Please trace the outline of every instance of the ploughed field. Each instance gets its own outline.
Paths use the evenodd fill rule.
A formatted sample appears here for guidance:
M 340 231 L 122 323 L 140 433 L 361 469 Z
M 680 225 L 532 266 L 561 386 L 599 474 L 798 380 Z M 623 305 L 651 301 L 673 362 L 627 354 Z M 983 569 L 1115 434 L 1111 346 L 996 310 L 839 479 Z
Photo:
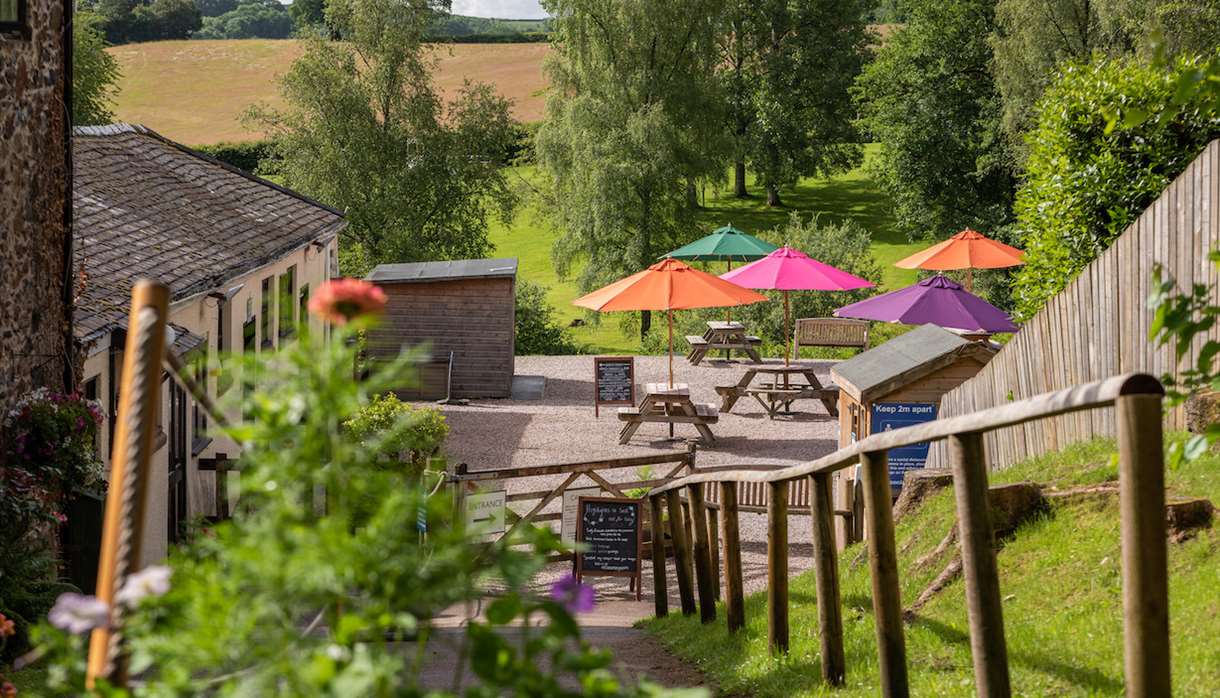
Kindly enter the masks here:
M 191 40 L 138 43 L 108 48 L 119 60 L 123 72 L 115 110 L 117 120 L 143 124 L 174 140 L 190 145 L 258 139 L 262 133 L 244 127 L 240 118 L 253 103 L 283 106 L 276 81 L 302 52 L 302 44 L 295 40 L 250 39 L 246 40 Z M 434 82 L 447 97 L 459 90 L 465 80 L 493 83 L 501 95 L 513 101 L 513 114 L 519 121 L 530 122 L 542 119 L 547 83 L 542 72 L 542 63 L 550 47 L 544 43 L 436 45 L 434 52 L 437 64 Z

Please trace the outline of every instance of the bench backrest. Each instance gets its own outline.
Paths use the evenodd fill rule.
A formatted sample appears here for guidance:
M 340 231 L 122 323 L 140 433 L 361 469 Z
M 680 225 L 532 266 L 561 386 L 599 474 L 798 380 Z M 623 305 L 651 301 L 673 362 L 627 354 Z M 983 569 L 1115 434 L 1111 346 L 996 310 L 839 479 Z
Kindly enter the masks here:
M 794 352 L 798 357 L 801 346 L 832 347 L 851 347 L 867 349 L 870 325 L 869 321 L 843 318 L 802 318 L 796 320 L 794 339 Z

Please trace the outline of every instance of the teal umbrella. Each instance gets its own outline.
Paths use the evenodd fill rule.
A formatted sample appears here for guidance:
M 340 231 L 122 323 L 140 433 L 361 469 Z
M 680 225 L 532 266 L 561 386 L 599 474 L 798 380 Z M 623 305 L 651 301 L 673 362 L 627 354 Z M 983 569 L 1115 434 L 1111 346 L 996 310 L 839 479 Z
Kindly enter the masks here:
M 668 257 L 698 261 L 726 261 L 726 271 L 731 271 L 733 261 L 747 262 L 762 259 L 778 248 L 774 245 L 735 228 L 730 224 L 715 230 L 710 234 L 664 255 Z M 726 319 L 731 320 L 731 314 L 726 314 Z

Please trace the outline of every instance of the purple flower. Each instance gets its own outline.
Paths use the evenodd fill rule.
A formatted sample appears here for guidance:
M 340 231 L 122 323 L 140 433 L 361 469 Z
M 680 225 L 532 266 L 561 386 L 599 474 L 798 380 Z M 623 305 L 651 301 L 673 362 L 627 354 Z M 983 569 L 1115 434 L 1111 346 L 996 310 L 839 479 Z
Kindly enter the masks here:
M 72 592 L 67 592 L 60 595 L 48 615 L 49 622 L 56 627 L 74 634 L 80 634 L 107 625 L 109 621 L 109 608 L 107 604 L 93 596 L 86 596 Z
M 574 575 L 568 575 L 553 584 L 551 588 L 551 598 L 562 605 L 571 613 L 585 613 L 593 610 L 595 603 L 595 592 L 593 588 L 578 581 Z
M 167 566 L 153 565 L 129 576 L 115 596 L 115 601 L 123 606 L 134 607 L 144 598 L 152 596 L 160 596 L 166 593 L 170 588 L 171 569 Z

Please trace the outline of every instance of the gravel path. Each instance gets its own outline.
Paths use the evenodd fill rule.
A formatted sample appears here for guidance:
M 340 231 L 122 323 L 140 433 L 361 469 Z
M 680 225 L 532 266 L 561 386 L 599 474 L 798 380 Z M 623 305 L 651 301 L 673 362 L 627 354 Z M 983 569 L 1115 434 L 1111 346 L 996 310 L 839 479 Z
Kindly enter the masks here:
M 593 416 L 593 358 L 589 356 L 530 357 L 516 359 L 516 375 L 546 377 L 542 400 L 476 400 L 467 405 L 442 407 L 451 428 L 445 455 L 453 462 L 467 463 L 471 471 L 626 457 L 685 450 L 685 441 L 669 442 L 665 424 L 644 424 L 628 445 L 618 445 L 619 424 L 613 407 L 603 409 L 599 419 Z M 816 401 L 797 402 L 798 415 L 770 420 L 760 406 L 749 398 L 739 400 L 731 414 L 722 414 L 713 429 L 715 444 L 700 444 L 696 462 L 701 466 L 739 464 L 795 465 L 829 453 L 837 447 L 838 422 Z M 748 364 L 713 360 L 694 368 L 679 356 L 674 359 L 675 382 L 688 383 L 694 401 L 720 404 L 713 386 L 736 383 Z M 746 592 L 766 588 L 766 521 L 763 515 L 743 513 L 740 520 Z M 631 603 L 642 617 L 651 612 L 651 565 L 645 562 L 644 603 L 636 605 L 625 580 L 614 578 L 588 579 L 597 588 L 599 600 Z M 791 560 L 793 574 L 811 565 L 808 516 L 794 516 L 790 522 Z M 637 383 L 665 381 L 667 357 L 636 357 Z M 567 476 L 561 475 L 512 480 L 505 484 L 508 492 L 535 491 L 558 485 Z M 538 582 L 541 587 L 570 570 L 568 565 L 552 565 Z M 640 477 L 629 468 L 605 473 L 608 480 L 623 483 Z M 830 361 L 813 362 L 823 384 L 829 383 Z M 698 436 L 693 428 L 680 424 L 675 435 L 681 439 Z M 522 514 L 536 502 L 516 502 L 513 507 Z M 583 477 L 571 487 L 594 485 Z M 676 588 L 671 588 L 671 608 L 676 606 Z M 558 500 L 545 511 L 559 510 Z

